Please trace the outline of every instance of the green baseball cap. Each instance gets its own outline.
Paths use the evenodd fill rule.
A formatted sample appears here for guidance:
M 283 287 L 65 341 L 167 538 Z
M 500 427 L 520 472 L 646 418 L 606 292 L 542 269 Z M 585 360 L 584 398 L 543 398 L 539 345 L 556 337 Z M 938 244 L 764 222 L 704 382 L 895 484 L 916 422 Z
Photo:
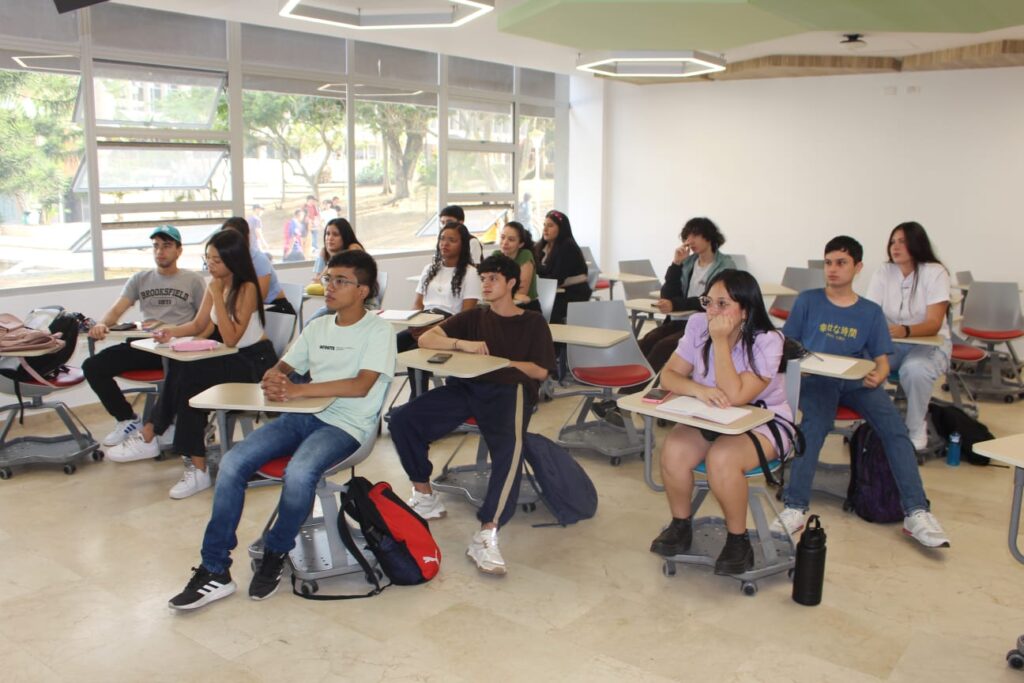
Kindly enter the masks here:
M 151 239 L 158 236 L 164 236 L 174 241 L 180 245 L 182 242 L 181 235 L 178 229 L 171 225 L 168 224 L 159 226 L 151 233 L 150 237 Z

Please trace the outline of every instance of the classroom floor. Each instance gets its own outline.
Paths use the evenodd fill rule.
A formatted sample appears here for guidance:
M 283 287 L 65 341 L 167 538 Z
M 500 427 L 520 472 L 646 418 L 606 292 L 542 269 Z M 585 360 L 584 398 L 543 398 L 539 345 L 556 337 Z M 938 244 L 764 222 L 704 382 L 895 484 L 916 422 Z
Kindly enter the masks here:
M 953 541 L 950 550 L 927 550 L 900 535 L 900 525 L 871 525 L 843 511 L 837 499 L 817 498 L 813 504 L 829 534 L 824 603 L 811 609 L 794 603 L 784 574 L 764 580 L 756 597 L 742 596 L 737 582 L 701 568 L 681 567 L 676 577 L 663 577 L 660 560 L 646 549 L 668 516 L 663 498 L 644 486 L 640 458 L 629 458 L 618 468 L 593 453 L 578 457 L 596 484 L 601 502 L 596 518 L 568 528 L 532 528 L 550 518 L 545 510 L 518 514 L 499 536 L 510 573 L 502 579 L 479 574 L 463 552 L 476 523 L 472 506 L 448 495 L 449 516 L 431 525 L 444 554 L 440 576 L 423 587 L 393 587 L 374 599 L 328 603 L 304 601 L 283 588 L 265 603 L 250 601 L 245 593 L 251 573 L 243 550 L 234 569 L 239 593 L 193 613 L 173 613 L 165 604 L 189 579 L 210 507 L 211 491 L 178 502 L 166 494 L 181 472 L 179 461 L 82 464 L 74 477 L 53 468 L 22 469 L 0 484 L 0 628 L 3 680 L 14 681 L 544 681 L 1020 681 L 1022 673 L 1008 669 L 1003 656 L 1024 630 L 1024 569 L 1008 555 L 1006 538 L 1012 475 L 1008 469 L 928 462 L 921 470 L 935 512 Z M 386 433 L 359 474 L 392 482 L 403 496 L 409 489 Z M 259 533 L 276 499 L 276 488 L 251 490 L 239 534 L 243 547 Z M 1020 431 L 1022 406 L 984 403 L 982 418 L 998 436 Z M 533 422 L 533 430 L 553 435 L 578 401 L 566 397 L 543 405 Z M 322 581 L 321 592 L 366 591 L 361 578 Z M 99 437 L 111 426 L 97 411 L 79 410 Z M 437 444 L 433 460 L 443 462 L 458 441 L 455 436 Z M 830 437 L 828 459 L 842 459 L 840 440 Z M 476 448 L 466 446 L 463 460 L 471 460 Z

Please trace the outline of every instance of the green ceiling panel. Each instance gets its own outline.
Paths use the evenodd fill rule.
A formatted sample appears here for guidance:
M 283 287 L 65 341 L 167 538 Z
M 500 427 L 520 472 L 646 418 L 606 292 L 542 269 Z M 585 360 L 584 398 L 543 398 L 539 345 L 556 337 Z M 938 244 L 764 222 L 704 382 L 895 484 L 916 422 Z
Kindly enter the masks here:
M 1024 0 L 528 0 L 503 11 L 498 15 L 498 26 L 501 31 L 580 49 L 616 49 L 649 50 L 695 49 L 718 52 L 749 44 L 814 30 L 873 32 L 936 32 L 967 33 L 987 31 L 1024 24 Z
M 500 13 L 497 24 L 501 31 L 580 49 L 619 49 L 652 50 L 693 49 L 720 52 L 739 46 L 808 31 L 806 25 L 781 17 L 755 6 L 753 0 L 662 0 L 658 2 L 643 0 L 529 0 Z

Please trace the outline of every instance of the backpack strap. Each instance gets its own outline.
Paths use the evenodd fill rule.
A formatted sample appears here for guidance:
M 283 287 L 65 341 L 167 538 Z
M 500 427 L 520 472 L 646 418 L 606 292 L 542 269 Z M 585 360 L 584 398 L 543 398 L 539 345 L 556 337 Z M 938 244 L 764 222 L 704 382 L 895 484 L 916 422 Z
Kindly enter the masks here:
M 795 455 L 801 455 L 805 448 L 805 442 L 802 432 L 793 422 L 786 418 L 776 414 L 771 421 L 765 423 L 772 435 L 778 459 L 782 465 L 778 477 L 770 470 L 766 455 L 760 442 L 753 430 L 745 432 L 754 445 L 762 471 L 769 486 L 778 487 L 784 486 L 784 476 L 787 451 L 783 437 L 783 432 L 793 446 Z M 766 408 L 764 401 L 759 400 L 752 404 L 758 407 Z

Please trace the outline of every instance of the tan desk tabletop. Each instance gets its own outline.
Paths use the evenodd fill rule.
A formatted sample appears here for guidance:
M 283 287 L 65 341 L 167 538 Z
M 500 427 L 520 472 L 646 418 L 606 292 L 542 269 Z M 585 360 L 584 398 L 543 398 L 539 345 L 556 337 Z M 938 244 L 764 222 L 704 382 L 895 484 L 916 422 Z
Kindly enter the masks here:
M 155 338 L 142 339 L 131 342 L 131 346 L 136 349 L 146 351 L 164 357 L 175 360 L 187 362 L 228 355 L 238 353 L 238 349 L 221 344 L 217 349 L 206 351 L 178 352 L 173 350 L 168 346 L 159 346 Z
M 577 325 L 559 324 L 550 324 L 549 326 L 554 342 L 599 348 L 607 348 L 619 343 L 631 336 L 631 332 L 626 330 L 617 330 Z
M 417 283 L 421 280 L 421 275 L 411 275 L 404 278 L 409 282 Z
M 919 336 L 895 339 L 894 337 L 893 342 L 903 344 L 915 345 L 940 346 L 946 343 L 947 339 L 939 335 L 931 335 L 929 336 Z
M 663 315 L 660 310 L 656 307 L 657 299 L 652 299 L 642 298 L 640 299 L 630 299 L 625 302 L 625 305 L 628 310 L 658 315 Z M 674 317 L 685 317 L 697 312 L 689 309 L 689 311 L 673 311 L 664 315 L 668 315 Z
M 759 283 L 762 295 L 766 297 L 773 296 L 790 296 L 798 294 L 797 291 L 778 283 Z
M 615 272 L 613 273 L 601 273 L 601 277 L 609 280 L 632 284 L 639 283 L 658 282 L 658 277 L 649 275 L 641 275 L 623 272 Z
M 392 325 L 398 327 L 408 327 L 413 328 L 431 325 L 444 319 L 444 315 L 433 313 L 425 313 L 421 312 L 408 319 L 402 320 L 386 320 Z
M 225 383 L 210 388 L 192 397 L 189 401 L 189 405 L 194 408 L 208 410 L 236 410 L 310 414 L 321 412 L 336 399 L 328 397 L 320 398 L 304 398 L 283 402 L 266 401 L 259 383 Z
M 973 446 L 973 452 L 994 459 L 1017 468 L 1024 468 L 1024 433 L 976 443 Z
M 0 352 L 0 357 L 36 357 L 50 354 L 55 352 L 56 348 L 48 348 L 46 349 L 19 351 L 4 351 Z
M 494 356 L 474 354 L 456 351 L 444 351 L 419 348 L 398 354 L 397 359 L 398 363 L 408 368 L 418 370 L 429 371 L 437 375 L 450 376 L 467 379 L 477 377 L 508 366 L 511 362 L 504 358 Z M 445 363 L 436 364 L 427 362 L 429 358 L 440 353 L 452 355 Z
M 824 353 L 814 353 L 801 360 L 801 371 L 807 374 L 812 374 L 849 380 L 853 380 L 862 379 L 876 367 L 874 361 Z M 839 359 L 856 361 L 853 365 L 842 373 L 833 373 L 812 366 L 816 359 L 815 356 L 825 359 Z

